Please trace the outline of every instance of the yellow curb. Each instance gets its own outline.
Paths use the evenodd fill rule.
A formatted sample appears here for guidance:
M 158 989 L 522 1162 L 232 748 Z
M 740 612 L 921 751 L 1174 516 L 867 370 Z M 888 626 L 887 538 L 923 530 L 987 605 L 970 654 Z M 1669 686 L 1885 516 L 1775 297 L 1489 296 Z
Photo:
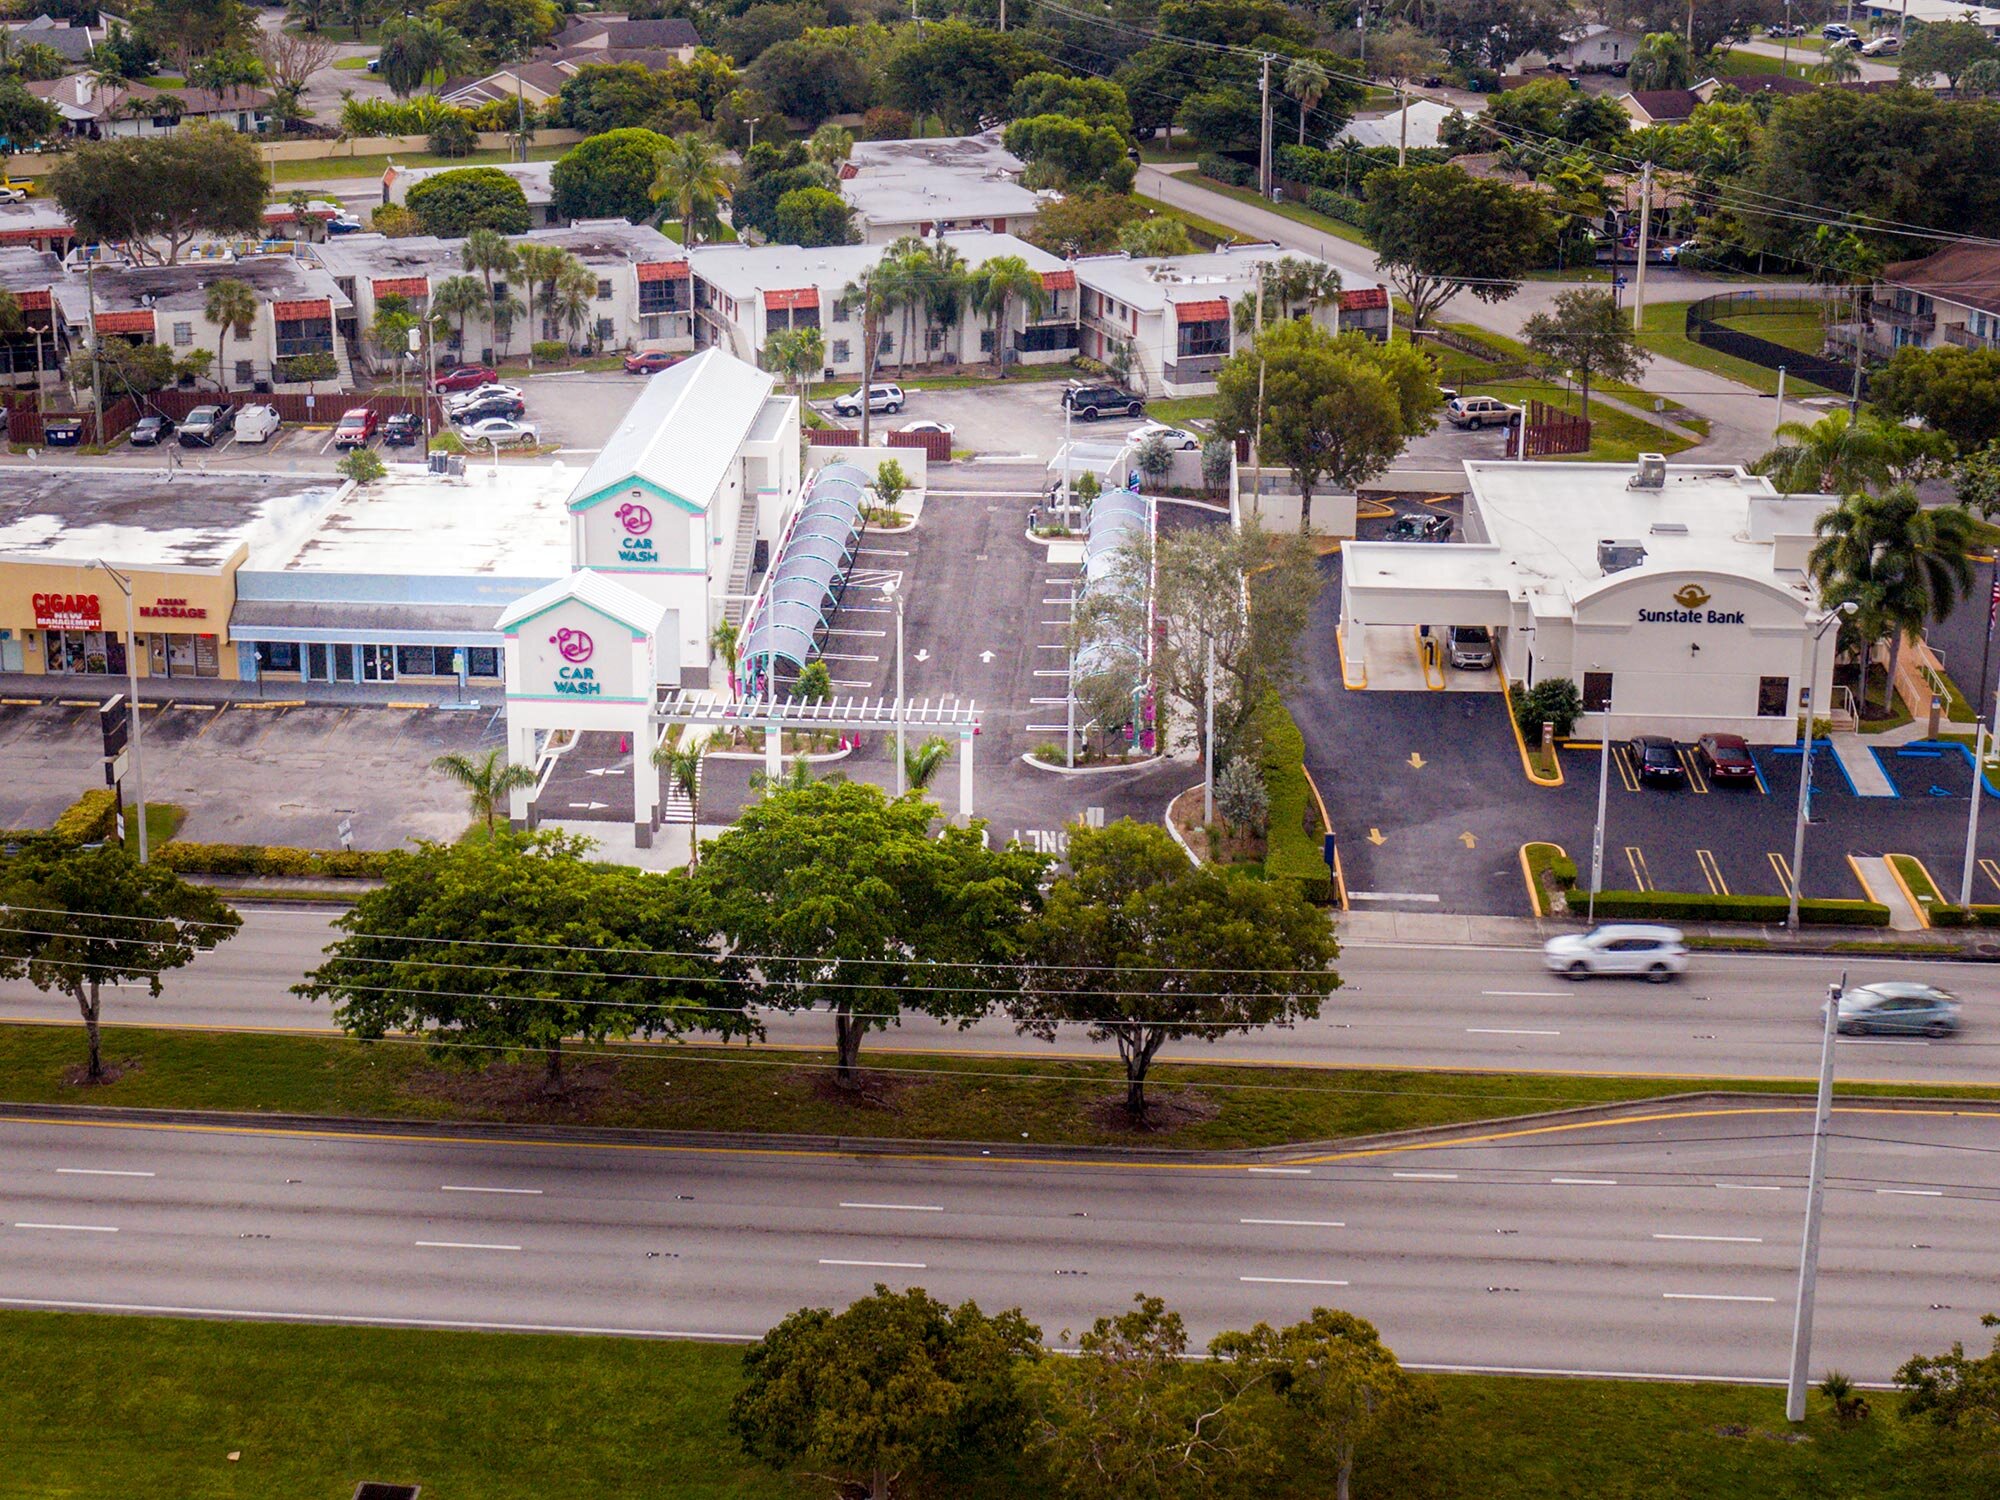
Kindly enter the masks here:
M 1432 682 L 1432 665 L 1430 657 L 1425 648 L 1429 643 L 1429 639 L 1423 635 L 1418 627 L 1412 627 L 1413 637 L 1417 643 L 1420 666 L 1428 691 L 1444 691 L 1448 684 L 1445 678 L 1441 658 L 1437 667 L 1438 681 Z
M 1301 769 L 1315 802 L 1321 821 L 1323 832 L 1332 833 L 1331 822 L 1324 800 L 1310 771 L 1302 762 Z M 1346 911 L 1351 909 L 1350 902 L 1341 865 L 1338 844 L 1336 840 L 1333 871 L 1335 888 L 1341 909 Z
M 1349 690 L 1366 690 L 1368 680 L 1364 667 L 1359 681 L 1354 680 L 1349 670 L 1344 645 L 1344 630 L 1336 626 L 1336 647 L 1340 662 L 1341 674 L 1344 687 Z
M 1850 854 L 1845 857 L 1855 878 L 1862 889 L 1865 901 L 1875 904 L 1882 904 L 1876 896 L 1854 856 Z M 1797 885 L 1797 877 L 1794 873 L 1794 884 Z M 1802 888 L 1800 888 L 1800 895 L 1803 900 Z
M 168 706 L 184 711 L 199 712 L 218 712 L 222 705 L 211 703 L 204 703 L 180 701 L 176 701 Z
M 402 710 L 425 710 L 433 707 L 431 703 L 419 701 L 396 701 L 392 700 L 383 704 L 386 708 Z
M 1536 840 L 1524 842 L 1519 848 L 1519 857 L 1523 873 L 1537 918 L 1546 918 L 1549 914 L 1543 902 L 1543 896 L 1529 863 L 1528 849 L 1538 846 L 1554 849 L 1561 858 L 1568 859 L 1566 848 L 1551 841 Z
M 45 701 L 37 698 L 0 698 L 0 705 L 17 706 L 39 706 Z
M 1524 771 L 1531 783 L 1543 787 L 1558 787 L 1564 784 L 1559 756 L 1556 761 L 1556 770 L 1552 779 L 1537 770 L 1528 752 L 1522 732 L 1513 709 L 1510 684 L 1505 674 L 1496 662 L 1496 672 L 1502 684 L 1503 711 L 1517 745 Z
M 229 707 L 236 710 L 264 710 L 306 706 L 306 700 L 264 700 L 255 702 L 232 702 Z
M 1884 853 L 1884 863 L 1892 879 L 1917 917 L 1922 928 L 1929 929 L 1932 925 L 1928 908 L 1914 893 L 1896 863 L 1897 859 L 1908 859 L 1919 868 L 1934 889 L 1941 889 L 1921 860 L 1914 856 L 1895 853 Z

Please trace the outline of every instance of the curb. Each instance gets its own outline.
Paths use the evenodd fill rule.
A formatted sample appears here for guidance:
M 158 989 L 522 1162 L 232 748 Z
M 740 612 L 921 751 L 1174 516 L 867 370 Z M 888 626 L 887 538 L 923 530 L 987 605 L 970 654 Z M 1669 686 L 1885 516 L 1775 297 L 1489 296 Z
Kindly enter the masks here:
M 1059 775 L 1076 776 L 1103 774 L 1125 771 L 1143 770 L 1166 762 L 1168 758 L 1162 754 L 1156 753 L 1139 760 L 1115 764 L 1070 767 L 1039 760 L 1030 752 L 1024 752 L 1020 758 L 1022 762 L 1037 770 Z

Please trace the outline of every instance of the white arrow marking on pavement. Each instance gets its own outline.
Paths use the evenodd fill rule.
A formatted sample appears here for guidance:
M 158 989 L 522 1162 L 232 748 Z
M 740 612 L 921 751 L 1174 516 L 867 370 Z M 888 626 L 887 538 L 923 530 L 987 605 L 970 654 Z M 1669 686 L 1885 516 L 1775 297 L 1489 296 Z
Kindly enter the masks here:
M 607 808 L 611 805 L 594 801 L 584 803 L 572 802 L 567 804 L 570 809 L 591 810 L 597 810 Z
M 996 653 L 989 649 L 979 653 L 979 658 L 982 663 L 990 664 Z
M 913 659 L 920 663 L 928 660 L 930 655 L 927 649 L 919 649 L 914 655 Z

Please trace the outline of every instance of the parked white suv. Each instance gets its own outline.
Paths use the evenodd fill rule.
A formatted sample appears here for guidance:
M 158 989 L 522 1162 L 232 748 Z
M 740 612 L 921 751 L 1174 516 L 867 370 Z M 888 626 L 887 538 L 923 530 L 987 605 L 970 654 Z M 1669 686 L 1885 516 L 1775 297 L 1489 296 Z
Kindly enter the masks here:
M 1671 927 L 1632 924 L 1605 924 L 1581 934 L 1568 934 L 1549 939 L 1544 948 L 1546 968 L 1575 981 L 1603 975 L 1639 976 L 1661 984 L 1685 972 L 1689 957 L 1680 931 Z
M 867 408 L 874 413 L 897 413 L 903 408 L 905 397 L 899 385 L 892 383 L 876 383 L 869 386 L 867 392 Z M 836 397 L 832 403 L 832 410 L 839 416 L 859 416 L 861 409 L 862 392 L 858 390 Z

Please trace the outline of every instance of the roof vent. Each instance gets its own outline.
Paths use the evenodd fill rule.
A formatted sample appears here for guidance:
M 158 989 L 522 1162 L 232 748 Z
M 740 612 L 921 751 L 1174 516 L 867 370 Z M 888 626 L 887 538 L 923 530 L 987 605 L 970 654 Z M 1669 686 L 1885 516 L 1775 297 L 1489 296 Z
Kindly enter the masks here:
M 1651 534 L 1666 536 L 1685 536 L 1689 534 L 1689 528 L 1686 523 L 1673 521 L 1656 521 L 1651 524 L 1649 529 Z
M 1634 478 L 1628 481 L 1628 488 L 1659 490 L 1664 488 L 1666 473 L 1666 460 L 1663 454 L 1642 452 L 1638 456 L 1638 469 Z
M 1601 571 L 1607 575 L 1641 566 L 1646 561 L 1646 550 L 1643 543 L 1635 539 L 1599 539 L 1597 550 L 1597 557 Z

